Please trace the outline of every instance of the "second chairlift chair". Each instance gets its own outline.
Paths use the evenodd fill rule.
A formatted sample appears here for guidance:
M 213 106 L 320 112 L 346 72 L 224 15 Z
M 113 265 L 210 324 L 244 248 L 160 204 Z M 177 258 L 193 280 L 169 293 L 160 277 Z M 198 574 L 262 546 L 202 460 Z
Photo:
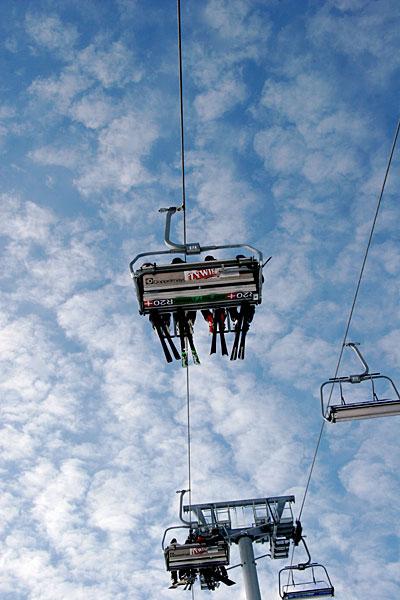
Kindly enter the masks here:
M 332 378 L 322 384 L 320 390 L 321 408 L 324 419 L 330 422 L 346 421 L 356 419 L 361 419 L 386 416 L 392 416 L 400 414 L 400 395 L 394 383 L 391 378 L 380 374 L 380 372 L 370 373 L 369 368 L 356 343 L 350 342 L 345 345 L 352 349 L 355 353 L 364 367 L 364 371 L 359 374 Z M 371 386 L 370 390 L 366 399 L 360 402 L 353 399 L 348 400 L 345 396 L 343 390 L 344 385 L 361 384 L 365 382 L 369 382 Z M 331 404 L 326 398 L 325 386 L 333 386 L 339 384 L 340 394 L 340 403 Z M 376 388 L 377 381 L 387 381 L 389 389 L 393 391 L 394 398 L 379 398 Z

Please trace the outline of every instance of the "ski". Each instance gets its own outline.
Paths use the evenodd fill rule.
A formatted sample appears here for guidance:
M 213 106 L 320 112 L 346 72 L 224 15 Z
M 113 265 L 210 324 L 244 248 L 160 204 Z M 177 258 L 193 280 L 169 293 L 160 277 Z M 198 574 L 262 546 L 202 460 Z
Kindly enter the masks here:
M 159 316 L 156 312 L 152 314 L 150 314 L 149 318 L 160 340 L 163 351 L 166 359 L 169 364 L 173 361 L 165 340 L 162 330 L 161 321 Z
M 235 309 L 235 313 L 231 312 L 231 316 L 236 319 L 234 331 L 235 333 L 234 343 L 233 344 L 231 353 L 230 360 L 236 360 L 238 355 L 238 349 L 241 332 L 243 319 L 243 315 L 242 310 L 240 312 Z
M 190 331 L 190 326 L 188 325 L 189 332 L 188 333 L 187 337 L 189 345 L 192 355 L 193 362 L 196 366 L 200 364 L 200 360 L 197 353 L 196 348 L 195 348 L 192 334 Z
M 220 337 L 221 351 L 222 355 L 228 355 L 228 352 L 224 333 L 225 329 L 225 318 L 226 316 L 225 309 L 221 308 L 215 311 L 215 317 L 219 332 Z
M 188 311 L 186 321 L 185 319 L 186 331 L 186 335 L 192 355 L 193 364 L 198 365 L 200 364 L 200 360 L 195 347 L 193 337 L 194 323 L 196 319 L 196 311 Z
M 185 340 L 185 320 L 184 313 L 182 309 L 178 309 L 176 313 L 176 322 L 180 340 L 181 349 L 182 363 L 182 367 L 188 367 L 188 359 Z
M 252 322 L 254 315 L 255 311 L 255 307 L 248 304 L 249 303 L 244 303 L 242 307 L 243 316 L 242 321 L 242 331 L 239 348 L 238 357 L 240 359 L 244 359 L 245 355 L 245 345 L 246 337 L 250 327 L 250 323 Z
M 196 311 L 192 311 L 186 315 L 183 310 L 178 310 L 176 314 L 177 323 L 181 344 L 182 362 L 182 366 L 185 367 L 188 365 L 188 355 L 186 347 L 185 337 L 188 342 L 192 355 L 193 362 L 195 365 L 200 364 L 200 361 L 194 344 L 191 325 L 190 326 L 190 321 L 194 323 Z
M 176 360 L 180 360 L 181 356 L 176 348 L 171 336 L 167 322 L 158 314 L 156 318 L 160 329 L 163 340 L 168 342 L 173 355 Z
M 215 312 L 213 318 L 212 335 L 212 339 L 211 344 L 210 355 L 216 353 L 216 349 L 217 331 L 217 324 Z

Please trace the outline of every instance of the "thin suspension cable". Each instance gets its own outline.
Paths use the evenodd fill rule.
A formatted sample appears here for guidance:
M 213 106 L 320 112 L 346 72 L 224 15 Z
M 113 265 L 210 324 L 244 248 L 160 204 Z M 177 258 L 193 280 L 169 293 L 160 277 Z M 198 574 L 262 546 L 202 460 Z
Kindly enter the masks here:
M 190 408 L 190 385 L 189 370 L 189 366 L 187 363 L 186 368 L 186 395 L 187 417 L 187 445 L 188 449 L 187 453 L 188 463 L 188 476 L 189 498 L 189 510 L 190 528 L 192 525 L 192 514 L 191 510 L 192 502 L 192 495 L 191 472 L 191 431 Z M 191 588 L 191 594 L 192 600 L 195 598 L 193 585 Z M 188 353 L 188 343 L 185 339 L 186 353 Z
M 182 38 L 181 15 L 181 5 L 180 0 L 177 0 L 178 33 L 178 43 L 179 65 L 179 88 L 180 110 L 180 134 L 181 156 L 182 189 L 182 199 L 183 223 L 184 243 L 186 246 L 186 199 L 185 176 L 185 161 L 184 128 L 183 90 L 183 78 L 182 55 Z
M 183 222 L 184 243 L 186 246 L 186 203 L 185 180 L 185 167 L 184 144 L 184 123 L 183 100 L 183 79 L 182 56 L 182 38 L 181 15 L 181 1 L 177 0 L 178 39 L 179 69 L 179 94 L 180 108 L 181 158 L 182 180 L 182 198 Z M 186 391 L 187 413 L 187 432 L 188 454 L 188 476 L 189 498 L 189 504 L 191 507 L 191 443 L 190 420 L 190 388 L 189 367 L 187 364 L 186 371 Z M 185 339 L 186 353 L 188 353 L 188 346 L 187 341 Z
M 339 356 L 335 372 L 334 378 L 337 377 L 341 362 L 343 353 L 354 312 L 369 252 L 377 220 L 381 205 L 384 192 L 399 134 L 400 130 L 400 118 L 397 125 L 390 153 L 382 185 L 373 220 L 369 237 L 360 272 L 353 300 L 347 323 Z M 300 520 L 302 515 L 317 456 L 326 422 L 324 420 L 321 426 L 317 441 L 316 447 L 312 461 L 301 506 L 298 519 Z M 334 387 L 333 383 L 329 395 L 327 407 L 329 407 Z
M 192 496 L 191 473 L 191 430 L 190 407 L 190 385 L 189 368 L 189 364 L 186 367 L 186 395 L 187 417 L 187 442 L 188 450 L 187 454 L 188 460 L 188 477 L 189 499 L 189 505 L 191 508 L 192 502 Z M 192 515 L 190 510 L 190 524 L 192 524 Z M 188 352 L 187 341 L 186 342 L 186 352 Z
M 178 39 L 179 73 L 179 92 L 180 114 L 180 133 L 181 155 L 182 189 L 182 200 L 183 222 L 183 234 L 185 248 L 187 242 L 186 219 L 186 199 L 185 176 L 185 156 L 184 133 L 183 87 L 182 47 L 181 5 L 180 0 L 177 0 Z M 192 514 L 191 512 L 192 498 L 191 463 L 191 429 L 190 406 L 190 386 L 189 363 L 186 366 L 186 401 L 187 423 L 187 448 L 188 478 L 189 500 L 189 505 L 190 525 L 192 522 Z M 185 339 L 186 356 L 188 356 L 188 341 Z M 192 586 L 192 598 L 194 598 L 194 590 Z

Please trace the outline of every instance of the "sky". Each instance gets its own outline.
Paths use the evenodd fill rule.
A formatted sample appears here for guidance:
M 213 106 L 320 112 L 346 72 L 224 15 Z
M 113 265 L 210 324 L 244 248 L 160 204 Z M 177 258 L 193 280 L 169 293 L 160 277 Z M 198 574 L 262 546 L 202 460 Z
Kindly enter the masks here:
M 167 365 L 147 318 L 139 315 L 128 264 L 137 253 L 164 249 L 162 207 L 181 204 L 176 4 L 174 0 L 21 0 L 2 0 L 0 24 L 1 278 L 0 303 L 1 396 L 0 597 L 4 600 L 120 600 L 170 599 L 185 592 L 169 589 L 160 543 L 165 528 L 179 523 L 177 490 L 187 487 L 186 373 L 178 363 Z M 395 0 L 182 0 L 183 54 L 188 240 L 205 244 L 250 243 L 272 258 L 264 270 L 263 298 L 249 332 L 244 362 L 209 355 L 208 325 L 198 317 L 194 335 L 202 365 L 189 367 L 191 410 L 192 498 L 194 503 L 293 494 L 299 511 L 322 420 L 318 387 L 334 373 L 399 114 L 400 4 Z M 313 560 L 326 564 L 339 600 L 392 600 L 400 595 L 398 417 L 326 425 L 301 520 Z M 390 376 L 400 385 L 399 257 L 399 155 L 396 151 L 348 337 L 360 345 L 371 369 Z M 263 600 L 278 600 L 277 572 L 287 561 L 259 560 L 258 570 Z M 230 572 L 238 585 L 213 592 L 219 599 L 244 600 L 241 569 Z M 339 373 L 357 373 L 359 365 L 347 350 Z M 182 217 L 175 216 L 173 239 L 182 240 Z M 211 596 L 195 587 L 195 598 Z

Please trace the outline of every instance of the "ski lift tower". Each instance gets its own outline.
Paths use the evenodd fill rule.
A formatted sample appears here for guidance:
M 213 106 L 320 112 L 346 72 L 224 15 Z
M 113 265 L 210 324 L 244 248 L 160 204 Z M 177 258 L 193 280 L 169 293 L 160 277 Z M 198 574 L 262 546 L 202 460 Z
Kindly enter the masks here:
M 261 600 L 256 564 L 253 548 L 253 543 L 269 543 L 271 559 L 287 558 L 289 554 L 290 542 L 293 538 L 294 526 L 294 520 L 291 506 L 295 499 L 293 495 L 285 496 L 217 502 L 182 506 L 182 494 L 181 499 L 181 520 L 186 524 L 198 530 L 217 529 L 229 544 L 238 544 L 247 600 Z M 196 515 L 192 522 L 185 520 L 182 514 L 183 508 L 183 513 Z

